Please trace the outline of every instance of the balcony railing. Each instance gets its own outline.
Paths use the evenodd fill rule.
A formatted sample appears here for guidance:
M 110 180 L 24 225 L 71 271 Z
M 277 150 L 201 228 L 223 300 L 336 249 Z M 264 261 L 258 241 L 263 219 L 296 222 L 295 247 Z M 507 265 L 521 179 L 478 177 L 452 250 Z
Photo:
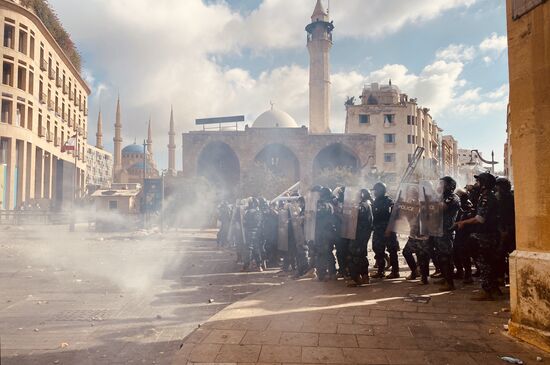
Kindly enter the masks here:
M 62 90 L 63 94 L 67 94 L 69 89 L 68 84 L 64 83 L 66 84 L 63 84 L 63 88 Z
M 63 82 L 62 78 L 58 76 L 56 80 L 56 85 L 57 87 L 61 87 L 63 86 Z
M 58 137 L 55 137 L 55 141 L 54 145 L 57 147 L 61 146 L 61 139 L 58 135 Z
M 48 67 L 48 64 L 46 60 L 42 58 L 40 61 L 40 69 L 43 71 L 47 71 Z
M 69 100 L 71 100 L 71 102 L 74 98 L 74 94 L 73 92 L 69 90 Z
M 50 80 L 55 80 L 56 78 L 56 74 L 54 69 L 49 69 L 48 75 Z
M 43 138 L 46 137 L 46 128 L 44 127 L 39 127 L 38 129 L 38 133 L 39 137 Z
M 52 142 L 53 140 L 53 136 L 51 132 L 52 131 L 46 131 L 46 139 L 48 142 Z
M 55 114 L 57 115 L 55 116 L 61 117 L 62 115 L 62 111 L 60 107 L 57 107 L 56 110 Z
M 64 121 L 62 122 L 69 123 L 68 113 L 67 115 L 67 113 L 63 113 L 62 119 Z
M 48 110 L 52 111 L 55 110 L 55 104 L 53 100 L 48 100 Z
M 39 100 L 41 104 L 46 104 L 47 102 L 47 95 L 44 93 L 40 93 Z

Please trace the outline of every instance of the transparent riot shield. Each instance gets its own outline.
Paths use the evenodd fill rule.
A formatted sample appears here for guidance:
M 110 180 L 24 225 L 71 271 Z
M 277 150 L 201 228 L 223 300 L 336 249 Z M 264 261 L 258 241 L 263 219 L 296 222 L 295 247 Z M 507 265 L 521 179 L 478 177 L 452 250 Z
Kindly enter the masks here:
M 439 237 L 443 236 L 443 211 L 444 207 L 442 197 L 442 193 L 439 188 L 439 181 L 419 181 L 420 213 L 420 234 L 436 237 Z
M 294 203 L 289 204 L 290 218 L 290 222 L 296 243 L 298 245 L 302 245 L 306 242 L 305 238 L 304 229 L 304 217 L 301 213 L 300 204 Z
M 317 205 L 320 196 L 319 192 L 308 192 L 305 198 L 305 222 L 304 229 L 306 242 L 315 241 L 316 219 Z
M 240 243 L 244 243 L 244 232 L 242 223 L 244 214 L 244 207 L 241 201 L 237 200 L 232 210 L 231 222 L 230 225 L 228 235 L 230 242 L 239 245 Z
M 284 252 L 288 251 L 289 242 L 288 241 L 289 218 L 288 213 L 288 208 L 286 206 L 278 211 L 278 249 Z
M 405 183 L 400 185 L 390 219 L 388 228 L 391 231 L 399 234 L 417 236 L 420 232 L 419 221 L 420 208 L 419 193 L 419 184 Z
M 360 189 L 357 187 L 346 187 L 344 194 L 344 199 L 342 213 L 342 222 L 341 237 L 344 238 L 353 240 L 357 238 L 356 237 L 358 218 L 360 199 Z

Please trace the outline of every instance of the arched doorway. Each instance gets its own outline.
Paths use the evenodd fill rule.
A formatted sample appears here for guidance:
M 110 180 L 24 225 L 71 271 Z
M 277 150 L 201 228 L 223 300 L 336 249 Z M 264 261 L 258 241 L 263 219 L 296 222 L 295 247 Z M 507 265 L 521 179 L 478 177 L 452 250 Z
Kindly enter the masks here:
M 255 158 L 255 163 L 260 163 L 264 165 L 275 174 L 286 177 L 291 181 L 296 182 L 300 180 L 300 171 L 299 162 L 295 154 L 287 147 L 281 144 L 270 144 L 260 151 Z
M 197 164 L 197 174 L 204 177 L 218 189 L 227 193 L 232 192 L 239 182 L 240 178 L 240 165 L 238 157 L 231 147 L 225 143 L 221 142 L 211 142 L 203 148 L 199 156 Z
M 360 167 L 360 163 L 359 159 L 353 151 L 348 147 L 340 143 L 335 143 L 324 148 L 318 153 L 313 162 L 313 175 L 317 176 L 324 170 L 332 170 L 338 168 L 345 168 L 350 169 L 352 173 L 357 173 Z

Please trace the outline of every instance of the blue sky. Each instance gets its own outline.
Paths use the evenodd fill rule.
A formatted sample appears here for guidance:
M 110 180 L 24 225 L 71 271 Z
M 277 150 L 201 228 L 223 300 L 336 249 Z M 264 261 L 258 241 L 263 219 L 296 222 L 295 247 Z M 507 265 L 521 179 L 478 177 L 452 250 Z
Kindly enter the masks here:
M 270 99 L 294 116 L 300 124 L 307 124 L 307 74 L 308 60 L 304 28 L 314 6 L 315 0 L 209 0 L 91 0 L 84 3 L 67 0 L 50 0 L 84 56 L 85 74 L 94 91 L 90 99 L 90 135 L 95 131 L 95 120 L 100 104 L 104 114 L 105 140 L 110 141 L 116 95 L 121 94 L 125 143 L 143 139 L 148 118 L 153 118 L 156 157 L 161 167 L 166 167 L 167 130 L 170 105 L 174 105 L 178 133 L 196 129 L 192 122 L 195 118 L 238 113 L 245 114 L 249 122 L 268 107 Z M 507 74 L 505 7 L 501 0 L 368 0 L 331 0 L 331 14 L 335 20 L 334 45 L 331 54 L 333 81 L 333 130 L 341 131 L 345 115 L 342 103 L 346 95 L 359 95 L 365 82 L 387 82 L 388 77 L 423 106 L 428 107 L 446 134 L 453 134 L 463 148 L 478 148 L 488 154 L 494 149 L 498 160 L 502 160 L 505 131 L 508 78 Z

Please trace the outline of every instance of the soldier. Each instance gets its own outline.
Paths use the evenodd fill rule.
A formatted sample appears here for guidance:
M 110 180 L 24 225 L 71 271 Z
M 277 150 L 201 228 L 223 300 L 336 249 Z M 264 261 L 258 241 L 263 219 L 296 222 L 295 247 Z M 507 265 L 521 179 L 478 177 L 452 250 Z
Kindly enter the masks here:
M 295 204 L 291 206 L 291 224 L 294 231 L 294 235 L 296 238 L 296 278 L 306 275 L 311 269 L 309 258 L 309 248 L 306 241 L 304 229 L 305 217 L 305 200 L 303 196 L 300 196 L 297 200 Z
M 367 248 L 373 229 L 373 221 L 372 208 L 370 203 L 371 197 L 370 192 L 363 188 L 360 193 L 361 194 L 358 215 L 356 238 L 355 240 L 349 240 L 348 257 L 348 263 L 351 277 L 354 282 L 351 286 L 356 286 L 369 284 L 368 268 L 369 264 L 367 256 Z
M 227 245 L 228 235 L 229 229 L 231 221 L 231 209 L 225 200 L 223 201 L 218 208 L 218 219 L 221 225 L 217 237 L 217 245 L 220 247 Z
M 495 185 L 497 202 L 499 241 L 498 264 L 498 270 L 497 277 L 505 282 L 509 275 L 508 255 L 516 249 L 515 234 L 515 217 L 514 196 L 511 184 L 509 180 L 505 178 L 498 178 Z
M 496 181 L 495 177 L 491 174 L 486 172 L 475 176 L 476 184 L 480 189 L 480 194 L 475 217 L 465 220 L 456 223 L 456 229 L 461 230 L 470 225 L 474 226 L 475 232 L 472 236 L 475 238 L 479 253 L 479 264 L 482 287 L 482 292 L 477 296 L 470 298 L 475 301 L 493 301 L 495 295 L 501 295 L 496 276 L 496 264 L 495 257 L 498 246 L 498 231 L 497 202 L 496 197 L 493 191 Z
M 459 279 L 463 277 L 463 284 L 469 284 L 473 283 L 472 274 L 472 253 L 470 252 L 472 227 L 465 227 L 464 229 L 456 231 L 455 241 L 453 247 L 453 259 L 456 270 L 455 278 Z M 460 210 L 456 221 L 463 221 L 475 217 L 476 213 L 472 203 L 469 199 L 467 192 L 463 190 L 458 190 L 457 194 L 460 200 Z
M 375 253 L 375 258 L 377 265 L 377 272 L 372 275 L 373 278 L 385 278 L 385 252 L 387 250 L 390 257 L 391 273 L 386 278 L 391 279 L 400 277 L 399 271 L 397 251 L 399 250 L 399 245 L 397 239 L 396 234 L 388 230 L 388 226 L 394 202 L 386 193 L 387 189 L 385 184 L 379 182 L 373 186 L 375 198 L 372 208 L 373 212 L 373 250 Z
M 318 280 L 323 281 L 336 278 L 336 264 L 333 252 L 334 245 L 333 244 L 336 233 L 334 218 L 333 196 L 330 188 L 322 187 L 320 191 L 319 201 L 317 203 L 314 249 L 315 261 L 315 267 Z
M 443 278 L 438 282 L 444 285 L 438 290 L 443 291 L 450 291 L 455 290 L 453 275 L 452 257 L 453 249 L 454 234 L 453 230 L 460 207 L 460 201 L 458 197 L 454 192 L 456 189 L 456 182 L 451 176 L 447 176 L 440 179 L 440 188 L 443 192 L 443 235 L 439 237 L 435 237 L 435 248 L 438 261 Z
M 249 200 L 248 207 L 244 215 L 243 224 L 245 235 L 245 239 L 247 247 L 247 253 L 244 259 L 243 271 L 249 271 L 253 263 L 258 271 L 262 271 L 261 246 L 262 215 L 259 209 L 259 204 L 257 198 L 250 198 Z

